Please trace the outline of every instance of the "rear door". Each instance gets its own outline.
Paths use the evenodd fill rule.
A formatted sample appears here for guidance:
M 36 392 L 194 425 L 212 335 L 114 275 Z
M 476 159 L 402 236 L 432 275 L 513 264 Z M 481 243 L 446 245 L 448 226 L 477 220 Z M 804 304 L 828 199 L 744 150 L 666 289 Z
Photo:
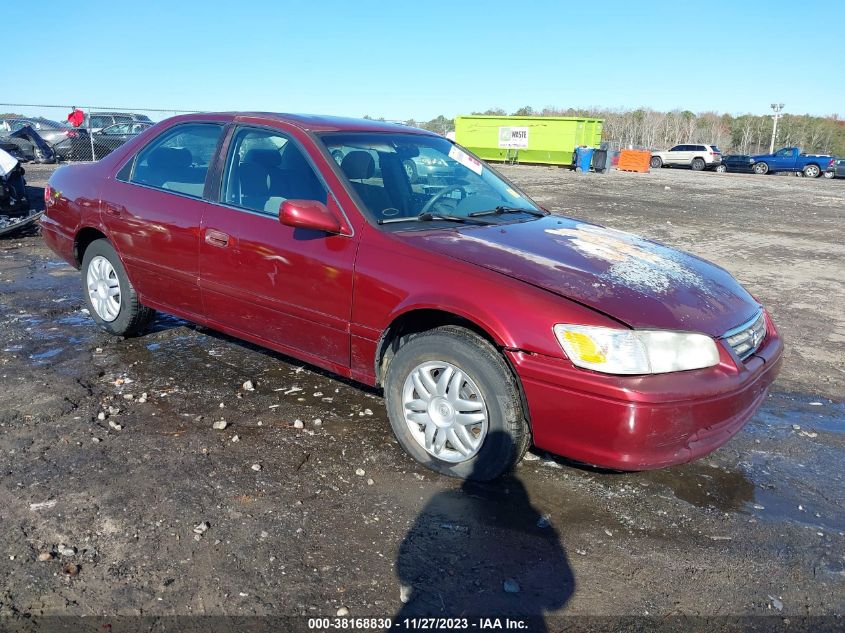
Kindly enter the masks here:
M 351 235 L 334 235 L 281 225 L 278 218 L 280 205 L 286 199 L 319 200 L 340 215 L 341 211 L 304 151 L 290 135 L 276 129 L 242 126 L 233 131 L 223 170 L 218 202 L 209 204 L 202 223 L 200 246 L 200 279 L 204 306 L 211 325 L 335 370 L 349 367 L 353 267 L 358 238 Z
M 132 282 L 144 301 L 155 307 L 165 308 L 187 318 L 200 317 L 203 313 L 198 282 L 199 274 L 199 233 L 201 220 L 206 203 L 203 197 L 209 166 L 216 154 L 223 127 L 220 123 L 192 123 L 177 125 L 166 130 L 148 144 L 120 170 L 116 178 L 105 181 L 101 195 L 102 217 L 115 247 L 120 254 Z

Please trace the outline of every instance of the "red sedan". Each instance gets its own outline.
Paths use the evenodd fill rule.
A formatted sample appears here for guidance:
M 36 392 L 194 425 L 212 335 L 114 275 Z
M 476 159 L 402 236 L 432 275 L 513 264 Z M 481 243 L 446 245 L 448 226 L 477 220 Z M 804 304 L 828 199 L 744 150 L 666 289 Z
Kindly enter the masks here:
M 371 121 L 259 113 L 182 115 L 159 123 L 95 164 L 63 167 L 50 178 L 42 227 L 47 245 L 81 272 L 85 299 L 94 321 L 114 335 L 138 335 L 158 309 L 270 348 L 384 390 L 388 415 L 397 439 L 412 457 L 434 470 L 454 476 L 488 480 L 515 466 L 530 444 L 588 464 L 624 470 L 650 469 L 685 462 L 713 451 L 740 430 L 761 403 L 781 364 L 782 342 L 768 313 L 725 270 L 691 255 L 624 233 L 548 213 L 517 187 L 454 142 L 422 130 Z M 438 169 L 417 168 L 423 159 Z

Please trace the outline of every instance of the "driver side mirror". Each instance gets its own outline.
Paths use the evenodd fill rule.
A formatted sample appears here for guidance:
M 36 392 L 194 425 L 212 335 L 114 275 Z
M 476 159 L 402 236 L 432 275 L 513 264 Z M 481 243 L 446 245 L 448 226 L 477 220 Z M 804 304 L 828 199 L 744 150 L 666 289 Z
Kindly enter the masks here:
M 341 224 L 335 215 L 322 202 L 311 200 L 300 200 L 290 199 L 285 201 L 280 205 L 279 218 L 281 224 L 292 227 L 315 230 L 331 234 L 340 234 L 342 230 Z

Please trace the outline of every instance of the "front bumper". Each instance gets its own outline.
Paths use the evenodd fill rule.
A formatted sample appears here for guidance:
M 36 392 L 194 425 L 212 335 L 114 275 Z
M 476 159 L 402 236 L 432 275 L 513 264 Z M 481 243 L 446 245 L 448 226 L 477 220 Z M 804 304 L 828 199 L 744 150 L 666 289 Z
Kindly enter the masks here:
M 733 437 L 755 413 L 779 371 L 782 361 L 782 342 L 768 316 L 768 335 L 761 347 L 743 363 L 725 348 L 720 347 L 721 363 L 708 369 L 647 376 L 611 376 L 576 368 L 567 360 L 515 351 L 507 353 L 521 380 L 529 411 L 534 443 L 538 447 L 583 463 L 619 470 L 648 470 L 691 461 L 710 453 Z

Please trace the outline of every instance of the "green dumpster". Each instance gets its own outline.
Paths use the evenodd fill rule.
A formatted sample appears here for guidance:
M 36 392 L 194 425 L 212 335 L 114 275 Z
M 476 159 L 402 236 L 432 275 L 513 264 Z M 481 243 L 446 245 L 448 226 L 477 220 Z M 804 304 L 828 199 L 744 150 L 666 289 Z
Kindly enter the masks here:
M 522 117 L 473 115 L 455 117 L 455 141 L 470 150 L 484 160 L 493 161 L 564 165 L 571 165 L 573 150 L 579 146 L 600 146 L 604 120 L 578 117 L 550 117 L 530 116 Z

